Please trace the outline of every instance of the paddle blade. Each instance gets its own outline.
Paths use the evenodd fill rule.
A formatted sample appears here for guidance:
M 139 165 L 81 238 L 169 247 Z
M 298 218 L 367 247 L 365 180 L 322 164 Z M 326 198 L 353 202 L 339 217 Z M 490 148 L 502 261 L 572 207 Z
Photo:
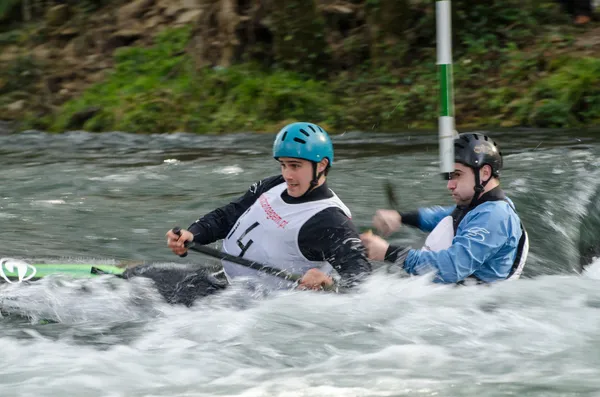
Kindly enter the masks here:
M 127 279 L 138 277 L 144 277 L 153 280 L 158 290 L 168 303 L 175 304 L 183 304 L 190 307 L 196 299 L 217 293 L 227 287 L 227 281 L 223 278 L 219 278 L 212 273 L 212 269 L 207 266 L 193 266 L 148 264 L 134 267 L 126 270 L 122 276 Z
M 391 182 L 387 181 L 384 183 L 384 187 L 386 198 L 388 202 L 392 209 L 398 211 L 399 205 L 397 197 L 395 192 L 394 187 Z

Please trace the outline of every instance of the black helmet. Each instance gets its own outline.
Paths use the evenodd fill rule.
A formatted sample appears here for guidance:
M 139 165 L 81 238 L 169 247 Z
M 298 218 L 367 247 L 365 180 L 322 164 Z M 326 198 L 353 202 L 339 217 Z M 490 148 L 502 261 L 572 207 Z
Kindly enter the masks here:
M 461 133 L 454 141 L 454 152 L 455 162 L 463 164 L 476 170 L 487 164 L 491 167 L 493 176 L 498 178 L 503 164 L 502 155 L 497 145 L 492 139 L 485 135 L 477 133 Z

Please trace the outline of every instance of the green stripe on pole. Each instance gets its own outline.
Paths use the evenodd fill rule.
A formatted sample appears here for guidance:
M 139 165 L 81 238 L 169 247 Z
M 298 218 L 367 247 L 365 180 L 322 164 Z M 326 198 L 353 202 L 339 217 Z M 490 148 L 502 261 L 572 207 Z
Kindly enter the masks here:
M 453 86 L 452 75 L 452 64 L 440 64 L 438 70 L 439 70 L 440 92 L 440 116 L 453 116 L 454 114 L 452 84 Z

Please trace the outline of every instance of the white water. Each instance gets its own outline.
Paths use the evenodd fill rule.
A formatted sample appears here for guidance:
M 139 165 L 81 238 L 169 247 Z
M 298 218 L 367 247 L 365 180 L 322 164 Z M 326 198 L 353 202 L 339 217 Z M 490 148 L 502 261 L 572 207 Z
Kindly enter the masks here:
M 543 396 L 589 395 L 600 391 L 600 280 L 589 276 L 548 276 L 485 287 L 465 287 L 431 286 L 426 277 L 407 279 L 380 273 L 355 295 L 336 295 L 296 292 L 249 302 L 242 291 L 233 288 L 220 297 L 214 297 L 191 309 L 166 306 L 151 300 L 149 291 L 141 305 L 132 305 L 132 291 L 144 291 L 144 287 L 124 283 L 108 289 L 103 279 L 87 280 L 93 292 L 82 293 L 73 288 L 51 289 L 49 281 L 33 294 L 16 294 L 37 310 L 46 303 L 49 312 L 68 319 L 67 324 L 23 326 L 0 338 L 0 383 L 3 396 L 55 396 L 59 395 L 118 396 L 387 396 L 415 395 L 438 396 L 516 395 Z M 596 277 L 600 271 L 600 266 L 591 272 Z
M 190 396 L 600 396 L 600 265 L 595 265 L 583 276 L 576 275 L 578 219 L 595 187 L 600 147 L 592 137 L 584 145 L 577 136 L 528 131 L 505 138 L 506 168 L 501 181 L 526 222 L 532 241 L 527 279 L 486 287 L 457 288 L 430 284 L 428 278 L 403 278 L 382 268 L 356 294 L 340 295 L 294 292 L 268 297 L 250 297 L 237 286 L 188 308 L 165 305 L 146 279 L 129 282 L 106 277 L 83 281 L 54 276 L 28 287 L 0 285 L 0 310 L 13 313 L 0 320 L 0 396 L 83 396 L 87 397 Z M 269 161 L 270 136 L 237 135 L 220 138 L 184 135 L 144 137 L 121 134 L 70 134 L 59 136 L 31 134 L 0 139 L 0 182 L 6 187 L 0 197 L 0 257 L 22 257 L 32 260 L 114 263 L 118 258 L 165 262 L 204 261 L 196 254 L 180 260 L 165 249 L 164 232 L 177 224 L 185 227 L 198 216 L 241 194 L 254 180 L 277 172 L 276 164 Z M 386 205 L 381 180 L 393 179 L 403 208 L 442 203 L 449 199 L 437 172 L 436 138 L 348 134 L 336 138 L 336 168 L 331 175 L 333 188 L 352 209 L 356 224 L 366 228 L 375 209 Z M 393 238 L 402 243 L 422 241 L 424 235 L 407 229 Z

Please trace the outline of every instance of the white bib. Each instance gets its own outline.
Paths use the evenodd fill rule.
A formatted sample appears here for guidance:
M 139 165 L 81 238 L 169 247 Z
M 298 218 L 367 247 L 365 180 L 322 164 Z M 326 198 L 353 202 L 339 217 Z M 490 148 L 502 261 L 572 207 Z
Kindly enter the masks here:
M 436 226 L 428 236 L 422 249 L 428 251 L 436 252 L 450 248 L 454 237 L 453 222 L 452 216 L 445 216 Z
M 349 210 L 335 194 L 330 198 L 309 202 L 294 204 L 289 204 L 283 201 L 281 195 L 288 185 L 284 182 L 263 193 L 256 201 L 238 220 L 228 235 L 223 241 L 223 252 L 238 256 L 287 271 L 296 274 L 302 275 L 311 268 L 318 268 L 329 275 L 333 269 L 327 261 L 310 261 L 304 257 L 298 244 L 298 237 L 301 227 L 314 215 L 329 207 L 341 208 L 350 219 L 351 215 Z M 293 283 L 238 264 L 223 260 L 223 265 L 225 273 L 229 280 L 238 277 L 246 277 L 259 278 L 261 283 L 271 288 L 290 288 Z M 322 238 L 331 238 L 323 234 Z

